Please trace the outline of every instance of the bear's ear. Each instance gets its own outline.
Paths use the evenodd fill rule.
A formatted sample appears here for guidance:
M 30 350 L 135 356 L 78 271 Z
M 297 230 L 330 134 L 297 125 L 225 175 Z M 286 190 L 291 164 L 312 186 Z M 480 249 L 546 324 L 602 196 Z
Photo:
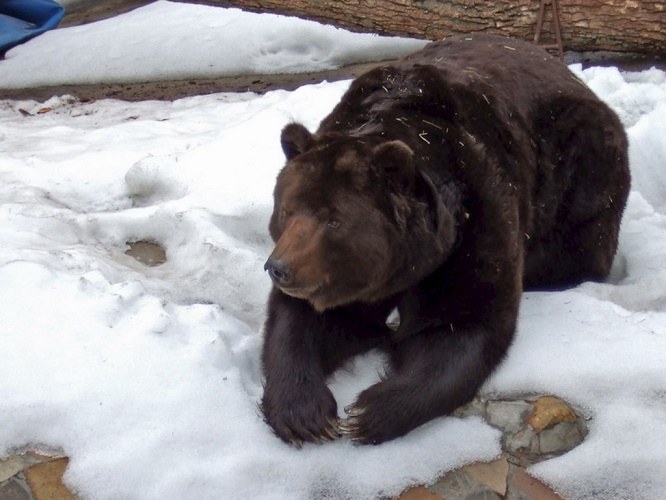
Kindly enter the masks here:
M 298 123 L 291 123 L 284 127 L 281 134 L 281 145 L 287 160 L 289 160 L 308 150 L 312 143 L 313 139 L 312 134 L 302 125 Z
M 373 163 L 378 169 L 382 171 L 391 184 L 400 189 L 409 189 L 413 184 L 415 173 L 415 169 L 413 161 L 414 154 L 411 148 L 401 140 L 393 140 L 381 144 L 373 149 Z

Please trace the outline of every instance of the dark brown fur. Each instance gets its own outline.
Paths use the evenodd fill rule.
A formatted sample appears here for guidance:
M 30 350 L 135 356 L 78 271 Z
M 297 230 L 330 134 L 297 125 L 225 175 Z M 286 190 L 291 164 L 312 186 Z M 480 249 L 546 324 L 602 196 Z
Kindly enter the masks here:
M 378 443 L 404 435 L 414 428 L 469 401 L 506 354 L 514 335 L 522 287 L 558 288 L 607 277 L 615 253 L 621 216 L 629 189 L 626 137 L 617 116 L 560 63 L 535 46 L 503 38 L 477 34 L 434 43 L 396 64 L 375 69 L 358 78 L 314 135 L 295 123 L 284 128 L 281 141 L 288 163 L 278 176 L 270 232 L 277 245 L 266 265 L 275 284 L 269 300 L 263 355 L 265 386 L 261 409 L 278 436 L 294 444 L 332 439 L 342 432 L 363 443 Z M 337 421 L 337 405 L 325 379 L 350 357 L 379 345 L 386 349 L 391 359 L 384 379 L 361 393 L 343 421 Z M 385 324 L 386 317 L 397 306 L 401 323 L 395 334 Z

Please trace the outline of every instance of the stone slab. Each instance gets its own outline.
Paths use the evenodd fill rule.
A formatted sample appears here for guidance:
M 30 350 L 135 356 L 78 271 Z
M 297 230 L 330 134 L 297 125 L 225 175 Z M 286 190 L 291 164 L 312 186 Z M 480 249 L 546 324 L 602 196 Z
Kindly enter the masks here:
M 62 479 L 69 461 L 66 457 L 34 465 L 25 470 L 25 474 L 27 482 L 34 496 L 35 500 L 77 500 L 77 497 L 63 484 Z
M 399 496 L 397 500 L 445 500 L 441 495 L 433 493 L 425 487 L 421 486 L 417 486 L 409 489 L 404 492 Z
M 469 476 L 477 482 L 484 485 L 501 496 L 506 495 L 507 485 L 507 478 L 509 470 L 509 465 L 507 459 L 503 457 L 490 463 L 476 463 L 465 466 L 464 469 Z
M 20 484 L 18 480 L 14 479 L 9 480 L 0 484 L 0 500 L 32 500 L 32 497 L 28 491 Z

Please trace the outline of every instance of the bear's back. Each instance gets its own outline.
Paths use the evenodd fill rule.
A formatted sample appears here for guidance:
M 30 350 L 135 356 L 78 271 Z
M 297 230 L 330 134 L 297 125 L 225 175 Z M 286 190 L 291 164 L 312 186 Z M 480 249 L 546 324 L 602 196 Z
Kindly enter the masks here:
M 484 95 L 489 99 L 504 101 L 519 112 L 529 116 L 535 104 L 553 99 L 571 98 L 575 102 L 591 99 L 596 100 L 594 94 L 558 59 L 550 55 L 543 49 L 533 44 L 523 41 L 500 36 L 481 34 L 455 36 L 429 44 L 421 50 L 405 58 L 399 65 L 404 69 L 417 65 L 432 65 L 440 71 L 446 82 Z

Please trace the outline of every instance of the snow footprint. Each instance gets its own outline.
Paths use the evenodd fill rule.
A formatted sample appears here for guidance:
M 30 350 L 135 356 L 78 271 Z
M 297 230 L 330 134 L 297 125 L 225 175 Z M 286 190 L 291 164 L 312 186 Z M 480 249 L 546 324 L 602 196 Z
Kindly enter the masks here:
M 299 37 L 285 38 L 282 33 L 269 34 L 259 50 L 259 54 L 254 57 L 253 66 L 258 72 L 262 68 L 270 68 L 273 73 L 293 71 L 307 64 L 311 64 L 317 70 L 329 69 L 333 67 L 328 60 L 334 48 L 331 40 L 317 37 Z
M 174 155 L 156 157 L 151 155 L 135 163 L 125 174 L 125 181 L 130 196 L 135 206 L 147 206 L 156 204 L 160 202 L 178 199 L 186 195 L 188 191 L 187 187 L 174 175 L 173 168 L 178 162 L 178 157 Z

